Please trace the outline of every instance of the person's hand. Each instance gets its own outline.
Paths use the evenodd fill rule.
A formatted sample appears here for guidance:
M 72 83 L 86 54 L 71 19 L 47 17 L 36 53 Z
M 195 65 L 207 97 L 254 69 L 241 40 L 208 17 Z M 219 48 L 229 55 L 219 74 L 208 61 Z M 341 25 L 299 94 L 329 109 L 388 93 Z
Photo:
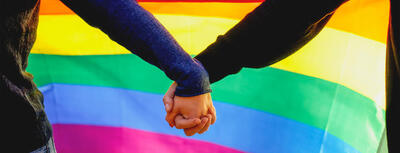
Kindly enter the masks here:
M 173 83 L 165 95 L 163 100 L 167 113 L 166 117 L 166 121 L 169 123 L 171 127 L 176 126 L 177 129 L 184 129 L 186 135 L 191 136 L 197 133 L 201 134 L 208 130 L 209 126 L 216 121 L 216 114 L 214 106 L 213 106 L 210 93 L 200 95 L 191 97 L 183 97 L 175 96 L 175 89 L 177 85 L 176 83 Z

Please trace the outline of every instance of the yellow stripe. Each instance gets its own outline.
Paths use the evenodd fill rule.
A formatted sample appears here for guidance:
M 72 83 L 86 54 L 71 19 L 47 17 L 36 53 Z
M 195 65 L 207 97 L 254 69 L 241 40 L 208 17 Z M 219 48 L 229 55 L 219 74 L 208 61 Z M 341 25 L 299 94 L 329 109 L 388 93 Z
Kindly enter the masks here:
M 82 55 L 105 54 L 114 54 L 129 53 L 126 49 L 114 42 L 109 39 L 108 36 L 103 33 L 98 29 L 91 27 L 76 15 L 41 15 L 39 18 L 39 23 L 37 33 L 37 39 L 32 49 L 32 53 L 48 54 L 67 55 Z
M 380 107 L 385 108 L 384 75 L 385 53 L 385 45 L 380 42 L 368 39 L 349 33 L 329 28 L 325 28 L 318 36 L 298 52 L 278 63 L 271 66 L 273 67 L 323 79 L 344 85 L 374 100 Z M 76 15 L 42 15 L 40 18 L 37 41 L 33 49 L 32 53 L 67 55 L 95 55 L 118 54 L 124 54 L 131 53 L 108 38 L 108 37 L 99 30 L 89 26 Z M 156 15 L 156 18 L 160 20 L 178 41 L 186 51 L 193 55 L 197 54 L 211 43 L 215 41 L 217 35 L 224 33 L 239 21 L 235 20 L 211 17 L 202 17 L 167 15 Z
M 345 32 L 326 27 L 319 35 L 308 44 L 294 54 L 271 66 L 273 67 L 327 80 L 341 84 L 354 90 L 374 100 L 381 108 L 385 109 L 385 57 L 386 45 L 380 42 L 369 39 Z
M 327 26 L 330 27 L 359 35 L 386 43 L 386 33 L 388 25 L 389 13 L 389 0 L 352 0 L 342 5 L 336 12 L 330 21 Z M 192 16 L 203 16 L 236 19 L 240 19 L 257 7 L 261 3 L 231 3 L 209 2 L 140 2 L 141 6 L 153 14 L 170 14 Z M 58 0 L 41 0 L 40 15 L 60 15 L 75 14 L 71 10 Z
M 38 30 L 38 36 L 35 45 L 33 46 L 32 53 L 67 55 L 90 55 L 125 54 L 130 53 L 128 50 L 109 39 L 108 36 L 103 33 L 98 29 L 91 27 L 76 15 L 40 15 Z M 215 40 L 217 35 L 225 33 L 230 28 L 236 24 L 238 20 L 227 19 L 212 17 L 199 17 L 172 15 L 154 15 L 170 32 L 183 48 L 191 54 L 196 54 L 198 53 Z

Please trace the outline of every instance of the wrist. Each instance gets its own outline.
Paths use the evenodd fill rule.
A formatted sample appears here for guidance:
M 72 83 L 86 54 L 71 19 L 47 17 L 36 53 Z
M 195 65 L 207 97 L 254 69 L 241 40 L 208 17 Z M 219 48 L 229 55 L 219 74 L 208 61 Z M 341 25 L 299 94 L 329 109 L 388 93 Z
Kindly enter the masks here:
M 209 77 L 207 72 L 203 66 L 201 62 L 196 59 L 193 59 L 195 65 L 191 68 L 191 70 L 182 77 L 180 77 L 184 79 L 175 80 L 178 85 L 175 92 L 175 95 L 183 97 L 190 97 L 199 95 L 211 92 Z

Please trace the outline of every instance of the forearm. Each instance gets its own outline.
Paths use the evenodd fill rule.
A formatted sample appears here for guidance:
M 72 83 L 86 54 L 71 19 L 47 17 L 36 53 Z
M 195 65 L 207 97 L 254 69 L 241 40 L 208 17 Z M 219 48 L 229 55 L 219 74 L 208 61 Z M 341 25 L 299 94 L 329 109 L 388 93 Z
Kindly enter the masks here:
M 176 81 L 178 85 L 176 94 L 180 96 L 193 96 L 205 93 L 210 92 L 208 75 L 204 68 L 187 54 L 159 22 L 148 12 L 138 5 L 136 1 L 132 0 L 61 0 L 89 24 L 100 29 L 107 34 L 110 38 L 151 64 L 152 64 L 164 71 L 169 78 Z
M 215 82 L 230 74 L 238 73 L 244 67 L 249 67 L 253 68 L 264 67 L 274 63 L 290 55 L 303 46 L 318 34 L 328 21 L 335 9 L 339 7 L 346 0 L 267 0 L 258 7 L 225 34 L 221 36 L 205 50 L 195 58 L 201 61 L 209 73 L 211 82 Z

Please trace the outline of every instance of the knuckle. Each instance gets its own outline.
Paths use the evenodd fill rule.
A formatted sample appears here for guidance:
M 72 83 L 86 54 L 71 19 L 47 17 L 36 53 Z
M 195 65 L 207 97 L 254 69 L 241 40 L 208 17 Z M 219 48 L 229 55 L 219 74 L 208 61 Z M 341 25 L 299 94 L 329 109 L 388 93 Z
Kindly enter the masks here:
M 186 136 L 190 136 L 190 133 L 189 132 L 185 130 L 185 132 L 184 132 Z
M 162 99 L 164 103 L 165 101 L 165 103 L 168 102 L 168 98 L 164 96 Z
M 195 133 L 191 130 L 185 130 L 186 137 L 187 136 L 193 136 Z
M 189 133 L 188 136 L 192 136 L 196 133 Z

